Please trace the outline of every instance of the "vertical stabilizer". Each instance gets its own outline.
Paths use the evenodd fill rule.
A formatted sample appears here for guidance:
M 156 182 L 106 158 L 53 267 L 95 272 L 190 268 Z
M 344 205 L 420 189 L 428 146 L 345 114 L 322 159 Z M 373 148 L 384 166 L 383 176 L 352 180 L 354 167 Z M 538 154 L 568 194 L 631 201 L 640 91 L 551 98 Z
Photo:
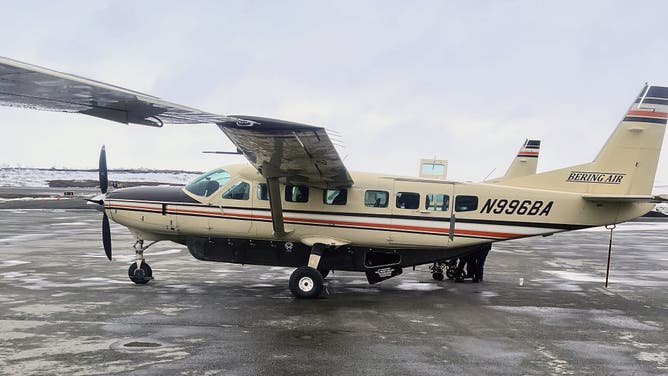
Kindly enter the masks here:
M 505 179 L 502 184 L 532 188 L 537 188 L 584 193 L 624 195 L 647 195 L 651 194 L 668 117 L 668 87 L 646 85 L 626 113 L 593 162 L 529 176 Z
M 642 91 L 592 163 L 592 171 L 600 175 L 578 175 L 569 176 L 571 180 L 594 180 L 596 185 L 592 185 L 590 192 L 595 193 L 609 193 L 639 195 L 651 194 L 668 116 L 668 88 L 648 85 Z

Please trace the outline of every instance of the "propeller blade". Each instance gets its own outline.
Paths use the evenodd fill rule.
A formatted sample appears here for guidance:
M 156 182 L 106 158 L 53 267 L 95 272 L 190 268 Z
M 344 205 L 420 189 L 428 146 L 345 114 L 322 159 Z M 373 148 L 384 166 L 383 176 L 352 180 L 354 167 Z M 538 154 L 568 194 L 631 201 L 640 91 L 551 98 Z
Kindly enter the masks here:
M 107 257 L 111 262 L 112 256 L 111 237 L 109 220 L 105 212 L 102 220 L 102 234 L 103 246 Z
M 107 192 L 108 186 L 107 165 L 106 160 L 106 155 L 105 146 L 103 145 L 100 152 L 99 163 L 99 182 L 102 195 Z

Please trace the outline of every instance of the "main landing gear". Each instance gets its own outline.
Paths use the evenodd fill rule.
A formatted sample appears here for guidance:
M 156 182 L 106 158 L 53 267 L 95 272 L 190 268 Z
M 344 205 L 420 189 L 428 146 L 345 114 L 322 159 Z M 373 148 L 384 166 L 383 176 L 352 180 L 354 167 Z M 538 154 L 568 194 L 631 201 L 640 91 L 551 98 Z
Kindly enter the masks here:
M 135 261 L 129 266 L 128 273 L 130 280 L 136 284 L 146 284 L 153 279 L 152 274 L 152 270 L 148 264 L 144 259 L 143 252 L 147 249 L 152 245 L 156 243 L 156 241 L 152 242 L 145 246 L 144 245 L 144 240 L 139 239 L 141 240 L 137 240 L 133 247 L 135 250 Z
M 432 265 L 431 269 L 432 273 L 432 278 L 435 280 L 439 281 L 443 281 L 444 279 L 444 263 L 436 262 Z
M 444 281 L 444 272 L 446 277 L 451 280 L 456 278 L 456 266 L 457 262 L 455 258 L 454 260 L 449 260 L 445 262 L 436 262 L 432 265 L 431 269 L 432 273 L 432 279 L 439 281 Z
M 292 274 L 289 281 L 289 287 L 294 297 L 305 299 L 311 299 L 319 297 L 325 288 L 324 278 L 329 272 L 329 270 L 318 268 L 321 258 L 325 248 L 324 244 L 318 243 L 313 245 L 309 259 L 308 265 L 297 268 Z

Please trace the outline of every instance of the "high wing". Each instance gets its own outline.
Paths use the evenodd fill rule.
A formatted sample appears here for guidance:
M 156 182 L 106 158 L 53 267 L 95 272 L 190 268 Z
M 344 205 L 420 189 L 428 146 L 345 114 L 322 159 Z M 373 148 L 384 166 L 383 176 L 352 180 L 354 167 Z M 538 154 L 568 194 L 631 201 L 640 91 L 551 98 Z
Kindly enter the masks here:
M 97 81 L 5 58 L 0 57 L 0 105 L 41 110 L 84 114 L 117 122 L 160 127 L 164 124 L 183 124 L 216 123 L 253 165 L 267 178 L 282 178 L 288 183 L 312 185 L 322 187 L 336 187 L 351 186 L 352 180 L 324 128 L 264 118 L 219 115 L 165 101 L 159 98 Z
M 279 120 L 256 117 L 235 115 L 234 118 L 243 120 L 222 122 L 217 125 L 265 178 L 281 178 L 285 177 L 287 182 L 293 184 L 303 184 L 326 188 L 338 188 L 350 186 L 353 182 L 324 128 Z

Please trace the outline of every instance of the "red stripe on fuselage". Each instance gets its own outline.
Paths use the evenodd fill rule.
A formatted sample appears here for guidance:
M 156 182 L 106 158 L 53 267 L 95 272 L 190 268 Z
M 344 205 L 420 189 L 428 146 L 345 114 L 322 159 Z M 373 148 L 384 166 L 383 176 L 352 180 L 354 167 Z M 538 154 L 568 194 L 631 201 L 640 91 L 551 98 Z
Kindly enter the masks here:
M 442 235 L 449 235 L 449 229 L 435 227 L 406 225 L 377 223 L 323 219 L 317 219 L 298 217 L 287 215 L 283 217 L 285 221 L 296 222 L 307 225 L 311 224 L 339 226 L 344 226 L 373 229 L 423 232 Z M 232 219 L 237 218 L 261 220 L 270 220 L 273 218 L 268 215 L 233 213 L 216 212 L 188 209 L 175 209 L 167 206 L 167 214 L 193 214 L 212 215 L 224 218 L 228 218 Z M 503 239 L 511 239 L 526 236 L 525 234 L 521 234 L 487 231 L 455 229 L 455 235 L 463 235 Z M 140 205 L 126 205 L 110 204 L 106 206 L 109 209 L 141 209 L 156 212 L 160 212 L 163 210 Z

